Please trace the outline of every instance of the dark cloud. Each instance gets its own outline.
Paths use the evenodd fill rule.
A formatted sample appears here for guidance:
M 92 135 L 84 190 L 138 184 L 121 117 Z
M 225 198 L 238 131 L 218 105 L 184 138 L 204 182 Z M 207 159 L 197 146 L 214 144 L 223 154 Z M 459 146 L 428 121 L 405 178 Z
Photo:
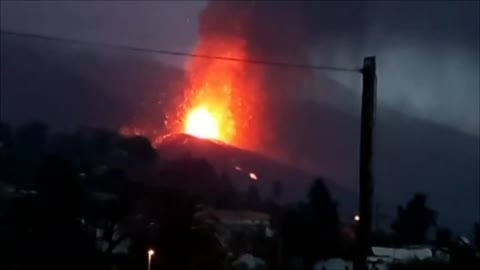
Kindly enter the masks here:
M 200 36 L 235 36 L 244 38 L 252 58 L 294 62 L 313 62 L 326 65 L 354 67 L 360 66 L 363 56 L 376 55 L 378 59 L 379 91 L 379 102 L 413 116 L 454 127 L 473 134 L 479 134 L 478 110 L 479 106 L 479 2 L 439 1 L 421 2 L 409 1 L 401 2 L 377 1 L 373 2 L 359 1 L 283 1 L 274 3 L 270 1 L 227 1 L 223 2 L 212 1 L 202 13 L 200 19 Z M 271 88 L 274 96 L 283 88 L 293 91 L 304 81 L 312 78 L 312 73 L 292 71 L 280 73 L 275 69 L 263 69 L 270 79 L 265 82 L 265 88 Z M 331 77 L 352 90 L 354 94 L 359 95 L 359 80 L 353 76 L 339 74 Z M 322 80 L 315 87 L 313 95 L 320 99 L 329 99 L 317 88 L 322 88 Z
M 220 1 L 210 4 L 203 14 L 198 25 L 195 17 L 207 4 L 199 1 L 175 3 L 171 2 L 135 1 L 118 3 L 83 1 L 66 2 L 52 1 L 1 1 L 1 27 L 11 29 L 149 47 L 189 50 L 195 45 L 197 28 L 203 33 L 242 34 L 249 41 L 252 57 L 265 58 L 298 62 L 312 61 L 316 63 L 344 66 L 359 66 L 364 56 L 373 54 L 378 56 L 379 92 L 379 102 L 409 115 L 450 126 L 474 134 L 479 134 L 479 29 L 479 1 Z M 359 92 L 359 80 L 354 75 L 328 74 L 333 78 L 350 89 L 357 97 Z M 330 99 L 318 90 L 323 83 L 320 79 L 311 95 L 320 100 Z M 181 65 L 184 59 L 161 57 L 162 60 Z M 284 72 L 281 76 L 294 80 L 298 74 Z M 336 107 L 345 106 L 345 101 L 335 102 Z M 278 78 L 279 74 L 273 73 L 272 78 Z M 279 86 L 287 88 L 288 83 Z
M 197 37 L 197 14 L 205 5 L 205 1 L 115 1 L 25 1 L 0 1 L 0 24 L 2 29 L 6 29 L 87 40 L 152 48 L 167 48 L 184 51 L 190 51 L 195 44 Z M 157 56 L 162 60 L 179 66 L 183 65 L 184 58 L 161 56 Z

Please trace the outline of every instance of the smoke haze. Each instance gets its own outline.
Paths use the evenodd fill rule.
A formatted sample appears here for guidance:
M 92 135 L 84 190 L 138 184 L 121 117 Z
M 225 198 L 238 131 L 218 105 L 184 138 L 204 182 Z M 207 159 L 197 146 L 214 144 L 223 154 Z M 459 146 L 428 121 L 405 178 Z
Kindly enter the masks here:
M 216 1 L 210 3 L 200 16 L 200 39 L 215 35 L 234 36 L 244 39 L 249 49 L 249 57 L 256 59 L 265 59 L 298 63 L 313 63 L 347 67 L 359 67 L 364 56 L 376 55 L 378 59 L 379 103 L 412 116 L 447 125 L 472 134 L 479 135 L 479 37 L 479 2 L 360 2 L 299 1 L 295 2 Z M 261 70 L 265 75 L 264 86 L 273 97 L 299 89 L 311 89 L 310 95 L 320 100 L 331 102 L 331 93 L 324 93 L 322 77 L 315 74 L 316 84 L 305 86 L 305 81 L 311 81 L 313 75 L 307 71 L 284 71 L 273 68 Z M 354 98 L 360 96 L 359 77 L 351 74 L 329 74 L 329 76 L 352 91 Z M 338 108 L 353 103 L 348 100 L 332 100 Z

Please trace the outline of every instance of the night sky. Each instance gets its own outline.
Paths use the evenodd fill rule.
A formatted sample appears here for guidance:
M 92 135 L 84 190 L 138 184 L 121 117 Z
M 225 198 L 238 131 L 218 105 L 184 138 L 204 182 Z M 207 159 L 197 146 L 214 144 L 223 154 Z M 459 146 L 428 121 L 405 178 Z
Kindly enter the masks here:
M 354 2 L 331 3 L 327 2 L 310 6 L 304 27 L 319 38 L 311 51 L 312 59 L 316 63 L 346 66 L 359 66 L 364 55 L 374 54 L 378 57 L 379 91 L 378 97 L 380 102 L 395 109 L 418 117 L 447 125 L 474 134 L 479 134 L 479 79 L 479 20 L 478 15 L 479 5 L 478 1 L 388 2 L 374 2 L 361 4 Z M 113 43 L 134 45 L 151 48 L 175 49 L 181 51 L 190 51 L 197 41 L 198 15 L 207 3 L 199 1 L 170 2 L 166 1 L 130 1 L 111 3 L 107 1 L 1 1 L 1 28 Z M 358 81 L 350 76 L 331 75 L 341 83 L 347 85 L 357 93 Z M 183 66 L 184 58 L 159 57 L 168 62 Z M 329 32 L 334 24 L 335 33 Z M 272 19 L 279 15 L 271 14 Z
M 418 1 L 336 2 L 321 1 L 311 4 L 304 3 L 293 9 L 287 4 L 269 3 L 257 7 L 255 22 L 273 32 L 263 39 L 254 32 L 249 32 L 259 53 L 256 57 L 274 57 L 276 54 L 261 54 L 269 48 L 278 48 L 279 55 L 289 50 L 288 45 L 302 49 L 307 58 L 298 61 L 324 65 L 359 68 L 364 56 L 376 55 L 378 63 L 378 126 L 376 132 L 376 173 L 379 197 L 390 199 L 395 203 L 406 201 L 412 193 L 419 190 L 431 193 L 434 206 L 440 209 L 441 220 L 462 232 L 468 231 L 474 221 L 479 219 L 479 163 L 480 41 L 479 17 L 480 7 L 478 1 Z M 200 1 L 122 1 L 1 1 L 0 29 L 151 48 L 191 52 L 200 37 L 198 17 L 209 3 Z M 346 186 L 355 186 L 357 179 L 358 135 L 358 115 L 361 78 L 357 75 L 337 73 L 314 73 L 312 86 L 290 95 L 317 104 L 325 104 L 344 115 L 313 107 L 300 106 L 299 119 L 283 111 L 282 120 L 296 126 L 280 125 L 278 143 L 285 147 L 284 152 L 307 168 L 317 167 L 329 177 Z M 10 78 L 9 84 L 2 85 L 5 96 L 12 97 L 9 101 L 2 100 L 2 111 L 13 121 L 18 114 L 22 120 L 47 112 L 60 124 L 68 120 L 48 105 L 48 98 L 40 92 L 31 92 L 47 102 L 28 103 L 10 90 L 18 83 Z M 182 68 L 186 63 L 184 57 L 150 56 L 167 64 Z M 115 93 L 129 102 L 142 101 L 131 93 Z M 342 91 L 331 92 L 319 91 L 327 82 Z M 80 101 L 86 95 L 82 93 L 69 93 L 64 100 L 74 97 Z M 296 131 L 307 127 L 313 129 L 310 133 L 299 135 Z M 312 126 L 312 121 L 323 122 L 331 122 L 320 127 Z M 109 97 L 109 93 L 95 93 L 95 97 Z M 77 114 L 90 115 L 85 109 L 78 109 Z M 228 27 L 228 23 L 218 22 L 219 28 Z M 293 103 L 280 107 L 288 112 L 288 106 L 295 107 Z M 31 113 L 25 112 L 25 104 L 29 104 Z M 12 58 L 8 65 L 14 66 L 16 60 Z M 320 137 L 329 143 L 318 143 Z M 60 58 L 62 51 L 52 57 Z M 20 64 L 28 65 L 28 59 Z M 76 107 L 65 105 L 63 109 Z M 52 83 L 53 79 L 41 83 Z

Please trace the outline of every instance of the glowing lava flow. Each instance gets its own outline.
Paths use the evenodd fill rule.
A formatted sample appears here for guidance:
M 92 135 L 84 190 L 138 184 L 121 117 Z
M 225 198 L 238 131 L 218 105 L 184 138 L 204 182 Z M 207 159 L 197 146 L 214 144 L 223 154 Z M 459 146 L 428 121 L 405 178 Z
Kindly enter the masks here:
M 217 120 L 211 112 L 206 108 L 202 106 L 193 109 L 187 116 L 184 129 L 185 129 L 185 132 L 194 136 L 202 138 L 215 139 L 219 140 L 219 128 Z

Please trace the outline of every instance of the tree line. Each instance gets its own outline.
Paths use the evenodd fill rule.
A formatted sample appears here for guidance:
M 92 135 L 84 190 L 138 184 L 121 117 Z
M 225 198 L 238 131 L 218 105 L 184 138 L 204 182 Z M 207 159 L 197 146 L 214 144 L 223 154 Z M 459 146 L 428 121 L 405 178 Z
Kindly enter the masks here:
M 146 250 L 153 248 L 157 253 L 151 269 L 231 269 L 232 254 L 251 253 L 266 260 L 268 269 L 310 269 L 316 261 L 332 257 L 351 258 L 354 251 L 354 237 L 355 223 L 349 228 L 339 218 L 338 205 L 321 178 L 315 179 L 310 187 L 306 201 L 287 205 L 278 204 L 276 198 L 263 198 L 254 184 L 245 191 L 235 190 L 226 173 L 219 173 L 208 161 L 187 155 L 175 160 L 168 160 L 158 154 L 148 139 L 140 136 L 126 137 L 114 131 L 95 129 L 85 129 L 70 133 L 54 133 L 44 123 L 34 122 L 16 129 L 1 122 L 0 127 L 0 183 L 5 187 L 0 198 L 0 244 L 3 258 L 0 263 L 1 269 L 30 269 L 40 267 L 55 269 L 107 269 L 114 265 L 119 269 L 136 269 L 146 267 Z M 398 206 L 397 216 L 389 232 L 378 230 L 373 233 L 372 245 L 408 245 L 428 243 L 427 235 L 430 229 L 437 227 L 435 244 L 444 247 L 454 246 L 453 233 L 447 228 L 436 226 L 436 212 L 427 205 L 427 195 L 418 193 L 404 206 Z M 227 248 L 216 236 L 214 224 L 195 215 L 200 209 L 206 206 L 221 209 L 248 209 L 268 213 L 276 236 L 269 238 L 253 230 L 250 236 L 240 235 L 233 237 Z M 274 181 L 272 188 L 275 197 L 281 197 L 282 184 Z M 475 245 L 480 246 L 480 226 L 475 224 Z M 128 246 L 128 254 L 120 252 Z

